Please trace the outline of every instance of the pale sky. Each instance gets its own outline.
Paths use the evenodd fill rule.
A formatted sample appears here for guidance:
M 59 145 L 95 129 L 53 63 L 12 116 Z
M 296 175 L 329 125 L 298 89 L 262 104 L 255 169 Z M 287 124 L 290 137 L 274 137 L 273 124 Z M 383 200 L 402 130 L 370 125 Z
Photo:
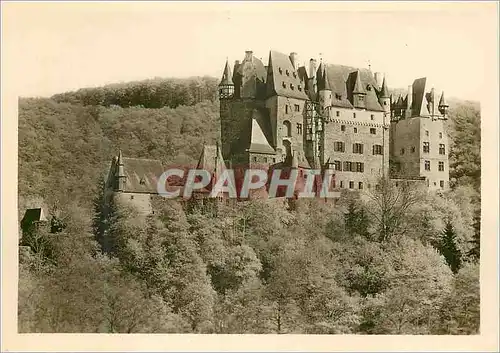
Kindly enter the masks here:
M 21 96 L 44 96 L 85 87 L 156 77 L 184 77 L 202 75 L 220 77 L 227 56 L 231 64 L 243 58 L 245 50 L 251 50 L 267 64 L 270 48 L 286 53 L 297 52 L 300 62 L 308 62 L 311 57 L 319 58 L 320 52 L 325 62 L 367 68 L 370 61 L 372 71 L 385 72 L 390 87 L 405 88 L 417 78 L 425 76 L 437 90 L 445 89 L 445 96 L 479 100 L 484 81 L 488 79 L 487 61 L 491 62 L 491 50 L 484 38 L 496 35 L 495 3 L 472 4 L 460 3 L 427 3 L 393 4 L 323 3 L 287 3 L 250 3 L 214 4 L 192 3 L 179 4 L 169 3 L 36 3 L 2 4 L 3 53 L 9 56 L 2 70 L 8 70 L 13 81 L 9 81 Z

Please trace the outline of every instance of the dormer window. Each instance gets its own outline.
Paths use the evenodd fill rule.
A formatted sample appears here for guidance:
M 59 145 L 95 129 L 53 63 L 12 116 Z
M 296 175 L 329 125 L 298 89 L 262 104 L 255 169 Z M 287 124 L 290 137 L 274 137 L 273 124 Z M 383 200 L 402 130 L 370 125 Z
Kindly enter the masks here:
M 140 185 L 145 185 L 146 183 L 145 178 L 144 177 L 140 179 Z
M 296 72 L 293 72 L 293 77 L 296 78 L 297 76 Z
M 302 91 L 302 88 L 300 84 L 298 86 L 298 90 L 301 91 Z
M 367 90 L 370 91 L 371 91 L 371 86 L 369 83 L 366 87 Z
M 341 94 L 335 93 L 335 97 L 337 100 L 341 100 L 342 96 Z
M 282 87 L 285 88 L 286 88 L 286 83 L 284 82 L 282 82 Z
M 278 70 L 281 75 L 283 73 L 281 68 L 280 66 Z
M 290 87 L 293 91 L 294 90 L 294 86 L 291 82 Z
M 286 75 L 289 76 L 289 74 L 290 74 L 288 70 L 286 70 Z

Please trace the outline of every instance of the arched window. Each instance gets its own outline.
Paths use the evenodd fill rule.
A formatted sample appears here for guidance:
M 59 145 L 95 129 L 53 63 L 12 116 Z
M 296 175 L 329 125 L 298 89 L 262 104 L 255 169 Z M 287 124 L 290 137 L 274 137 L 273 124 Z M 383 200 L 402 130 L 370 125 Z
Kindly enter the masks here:
M 283 123 L 283 127 L 285 132 L 285 136 L 287 137 L 291 137 L 291 122 L 287 120 L 286 119 Z

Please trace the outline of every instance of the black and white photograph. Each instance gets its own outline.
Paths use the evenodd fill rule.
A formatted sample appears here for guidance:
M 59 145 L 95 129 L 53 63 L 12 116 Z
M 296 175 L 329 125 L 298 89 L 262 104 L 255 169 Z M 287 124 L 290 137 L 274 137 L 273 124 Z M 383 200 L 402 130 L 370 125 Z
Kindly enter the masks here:
M 2 5 L 2 97 L 6 79 L 13 94 L 12 114 L 2 114 L 2 264 L 7 245 L 14 281 L 10 311 L 15 314 L 15 327 L 8 328 L 22 340 L 23 334 L 113 334 L 110 339 L 145 334 L 183 334 L 175 337 L 234 337 L 251 334 L 254 340 L 293 337 L 300 340 L 346 337 L 400 337 L 464 339 L 475 336 L 485 350 L 498 350 L 498 65 L 498 6 L 497 2 L 470 3 L 436 2 L 390 3 L 320 2 L 273 3 L 259 2 L 14 2 Z M 389 350 L 406 350 L 404 340 L 388 343 Z M 333 342 L 323 350 L 336 350 Z

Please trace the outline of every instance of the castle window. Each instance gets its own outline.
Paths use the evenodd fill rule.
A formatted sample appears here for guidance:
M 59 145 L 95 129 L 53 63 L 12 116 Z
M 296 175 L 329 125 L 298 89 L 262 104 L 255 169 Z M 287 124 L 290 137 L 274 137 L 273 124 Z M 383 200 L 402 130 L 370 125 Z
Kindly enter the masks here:
M 337 100 L 341 100 L 342 96 L 341 94 L 335 93 L 335 96 Z
M 344 181 L 340 181 L 340 188 L 343 188 L 344 187 L 343 182 Z
M 371 86 L 369 83 L 366 87 L 367 90 L 370 91 L 371 91 Z
M 376 128 L 370 128 L 370 134 L 376 134 Z
M 253 158 L 253 162 L 257 162 L 257 157 L 254 156 Z
M 354 143 L 353 146 L 353 153 L 362 154 L 363 154 L 363 144 L 359 143 Z
M 440 180 L 440 187 L 443 188 L 444 188 L 444 180 Z
M 445 153 L 445 145 L 443 144 L 439 144 L 439 153 L 440 155 L 444 155 Z
M 427 130 L 425 130 L 425 135 L 428 136 L 429 136 L 429 131 Z
M 358 183 L 358 188 L 361 189 L 363 189 L 363 183 L 361 182 Z
M 268 161 L 267 157 L 264 157 L 264 162 L 267 163 Z
M 297 90 L 302 91 L 302 87 L 299 83 L 298 88 L 299 89 Z
M 286 88 L 286 83 L 284 82 L 282 82 L 282 87 L 285 88 Z
M 298 123 L 297 124 L 296 126 L 297 130 L 297 134 L 302 135 L 302 124 Z
M 296 72 L 293 72 L 293 77 L 296 78 L 297 76 Z
M 358 130 L 355 126 L 354 131 L 355 134 L 356 132 L 357 134 Z
M 443 136 L 442 132 L 439 133 L 439 138 L 441 139 Z
M 339 160 L 335 161 L 334 160 L 334 164 L 335 170 L 340 171 L 342 170 L 342 166 L 341 161 L 337 161 Z
M 356 118 L 356 114 L 357 113 L 353 112 L 353 118 Z
M 285 105 L 285 113 L 288 114 L 289 114 L 289 109 L 288 105 Z
M 130 198 L 132 201 L 134 199 L 134 195 L 131 195 Z
M 345 152 L 345 146 L 344 142 L 335 142 L 334 145 L 334 151 L 339 152 Z
M 300 105 L 299 104 L 295 104 L 295 110 L 296 112 L 300 112 Z
M 290 88 L 293 90 L 294 90 L 294 86 L 291 82 L 290 84 Z
M 354 181 L 350 181 L 349 184 L 349 188 L 352 189 L 354 188 Z
M 387 105 L 387 101 L 384 101 L 383 105 Z
M 374 114 L 371 114 L 371 120 L 374 120 L 375 117 Z
M 290 71 L 286 70 L 286 75 L 289 76 L 289 72 Z
M 424 167 L 426 171 L 430 171 L 431 170 L 431 166 L 430 161 L 426 160 L 424 163 Z
M 281 75 L 283 73 L 281 67 L 279 67 L 278 70 Z
M 291 137 L 291 125 L 290 121 L 286 120 L 283 123 L 283 127 L 285 131 L 285 136 L 287 137 Z
M 415 153 L 415 149 L 416 150 L 414 146 L 412 146 L 411 149 L 411 153 Z
M 383 149 L 382 145 L 373 145 L 373 147 L 372 154 L 375 155 L 382 155 L 383 153 Z
M 360 162 L 357 162 L 356 165 L 356 172 L 364 172 L 364 163 Z
M 429 153 L 430 151 L 430 146 L 429 142 L 423 142 L 423 152 L 425 153 Z
M 336 116 L 339 117 L 340 115 L 340 111 L 336 111 Z
M 353 168 L 353 163 L 348 161 L 347 161 L 343 163 L 345 164 L 344 165 L 343 170 L 346 171 L 354 171 Z
M 438 171 L 444 171 L 444 162 L 440 161 L 438 165 Z
M 145 179 L 143 178 L 141 178 L 140 181 L 140 185 L 145 185 L 146 183 Z
M 405 151 L 405 150 L 403 147 L 400 152 L 401 155 L 404 155 Z
M 346 126 L 345 125 L 341 125 L 341 131 L 345 132 L 346 130 Z
M 272 158 L 272 162 L 275 163 L 276 162 L 276 158 Z

